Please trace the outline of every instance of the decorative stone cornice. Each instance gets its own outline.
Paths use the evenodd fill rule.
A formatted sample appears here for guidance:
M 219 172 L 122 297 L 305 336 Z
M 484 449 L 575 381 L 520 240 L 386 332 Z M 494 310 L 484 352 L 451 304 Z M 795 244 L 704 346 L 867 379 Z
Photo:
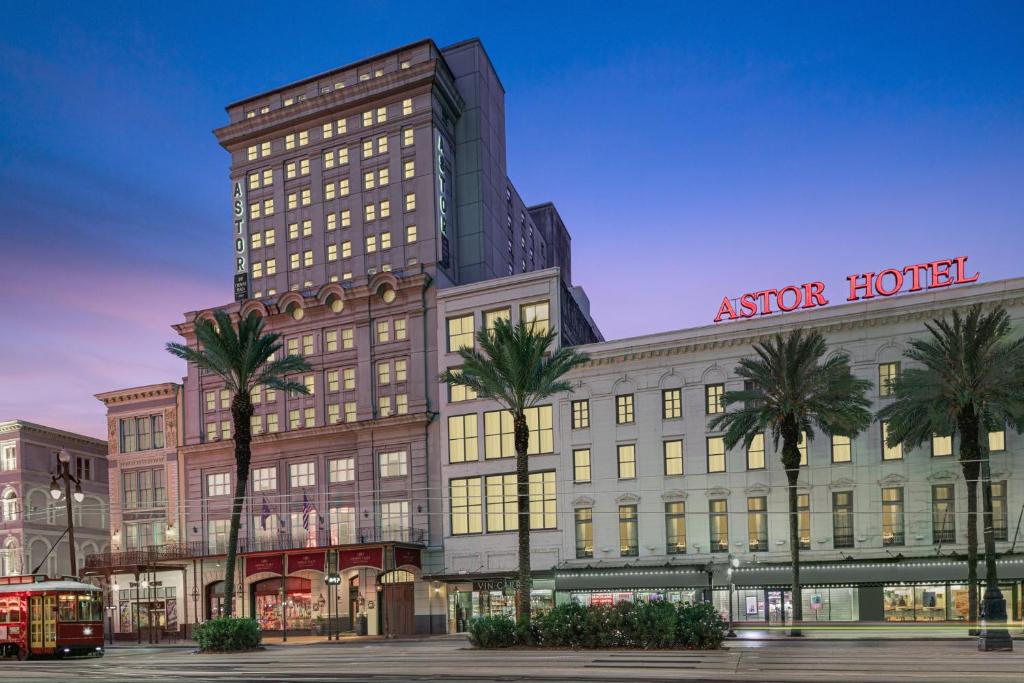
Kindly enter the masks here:
M 584 495 L 578 497 L 573 500 L 573 508 L 582 508 L 591 507 L 595 504 L 595 500 L 593 497 Z
M 705 496 L 708 498 L 727 498 L 731 495 L 731 491 L 729 489 L 722 487 L 713 487 L 705 491 Z
M 832 481 L 828 484 L 828 488 L 833 491 L 851 489 L 855 487 L 856 483 L 852 478 L 842 477 Z
M 0 423 L 0 434 L 6 434 L 16 432 L 34 433 L 58 438 L 68 442 L 105 448 L 108 442 L 102 440 L 22 420 L 13 420 Z
M 757 496 L 758 495 L 764 496 L 770 494 L 770 487 L 760 481 L 750 486 L 745 489 L 745 494 Z
M 180 384 L 168 382 L 164 383 L 144 386 L 111 391 L 93 395 L 107 406 L 175 396 L 181 388 Z
M 878 480 L 878 484 L 883 487 L 904 485 L 908 480 L 906 476 L 896 473 L 891 473 Z
M 623 505 L 636 504 L 640 502 L 640 496 L 632 493 L 624 493 L 614 499 L 618 505 Z
M 664 502 L 680 502 L 684 501 L 688 498 L 688 494 L 686 491 L 679 489 L 665 490 L 661 495 L 661 500 Z
M 946 470 L 941 470 L 930 473 L 927 477 L 927 481 L 953 481 L 957 479 L 957 473 L 951 469 L 944 469 Z

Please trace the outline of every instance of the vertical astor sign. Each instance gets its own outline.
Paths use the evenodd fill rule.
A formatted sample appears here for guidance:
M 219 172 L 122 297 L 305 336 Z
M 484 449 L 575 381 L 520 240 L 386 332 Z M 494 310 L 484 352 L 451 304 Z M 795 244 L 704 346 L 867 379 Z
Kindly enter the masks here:
M 434 128 L 437 187 L 437 214 L 436 218 L 440 237 L 440 265 L 448 269 L 450 260 L 450 250 L 449 235 L 453 221 L 453 178 L 450 148 L 441 130 Z
M 235 261 L 234 276 L 234 295 L 235 301 L 244 301 L 249 295 L 248 275 L 249 269 L 248 240 L 246 214 L 246 190 L 244 181 L 240 179 L 234 182 L 232 194 L 232 216 L 234 228 L 234 257 Z

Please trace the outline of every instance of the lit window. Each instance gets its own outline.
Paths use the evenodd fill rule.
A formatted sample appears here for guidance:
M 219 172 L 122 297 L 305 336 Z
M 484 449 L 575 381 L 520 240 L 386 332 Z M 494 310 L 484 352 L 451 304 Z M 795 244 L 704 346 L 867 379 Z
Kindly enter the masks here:
M 290 488 L 296 488 L 310 487 L 315 485 L 315 464 L 312 462 L 298 463 L 289 465 L 289 472 Z
M 289 266 L 291 270 L 299 269 L 300 265 L 300 256 L 297 252 L 289 255 Z
M 997 431 L 993 431 L 988 433 L 989 450 L 992 452 L 998 452 L 1005 451 L 1005 430 L 1001 430 Z
M 266 467 L 253 469 L 253 490 L 258 492 L 261 491 L 273 491 L 277 489 L 277 471 L 276 467 Z
M 369 171 L 364 173 L 364 189 L 368 190 L 375 188 L 376 177 L 374 171 Z
M 350 328 L 342 329 L 342 348 L 346 350 L 354 348 L 354 329 Z
M 380 203 L 380 209 L 379 213 L 381 218 L 385 218 L 390 216 L 390 200 L 382 200 Z
M 338 370 L 329 370 L 326 374 L 326 378 L 327 390 L 330 392 L 337 392 L 339 389 L 339 374 Z
M 948 456 L 952 455 L 952 436 L 945 436 L 933 435 L 932 442 L 932 457 L 939 457 Z
M 634 394 L 616 395 L 616 423 L 621 424 L 634 423 Z
M 831 436 L 832 448 L 832 463 L 840 463 L 851 462 L 852 456 L 851 440 L 849 436 L 836 435 Z
M 879 396 L 891 396 L 893 389 L 893 383 L 899 374 L 900 366 L 900 362 L 880 363 L 878 367 L 879 379 Z
M 271 155 L 271 143 L 268 141 L 261 143 L 261 156 L 264 157 Z
M 308 407 L 304 409 L 305 427 L 310 428 L 314 427 L 316 423 L 315 416 L 315 407 Z
M 397 394 L 395 397 L 395 409 L 397 415 L 406 415 L 408 412 L 408 398 L 407 394 Z
M 387 361 L 382 361 L 377 364 L 377 369 L 378 385 L 386 385 L 390 383 L 391 374 L 390 371 L 390 363 Z
M 406 227 L 406 242 L 409 244 L 415 243 L 417 240 L 417 228 L 414 224 Z
M 267 431 L 271 433 L 275 433 L 279 431 L 278 417 L 279 416 L 275 413 L 267 415 Z
M 486 459 L 513 457 L 515 454 L 513 421 L 510 411 L 490 411 L 484 413 L 484 434 L 485 438 L 484 449 Z
M 464 347 L 469 348 L 473 348 L 474 324 L 474 316 L 471 314 L 447 319 L 448 339 L 448 351 L 452 352 Z
M 483 515 L 481 477 L 471 477 L 473 478 L 453 479 L 449 481 L 451 514 L 450 521 L 452 535 L 462 535 L 481 532 Z
M 897 460 L 903 458 L 902 445 L 899 443 L 892 447 L 887 446 L 889 425 L 887 421 L 883 421 L 881 424 L 882 460 Z
M 227 472 L 221 473 L 213 473 L 207 475 L 207 497 L 225 496 L 231 494 L 231 475 Z
M 315 381 L 313 375 L 310 374 L 303 377 L 303 384 L 307 391 L 307 395 L 312 396 L 315 394 Z
M 373 114 L 372 110 L 370 111 L 366 111 L 362 113 L 362 127 L 368 127 L 372 126 L 373 122 Z
M 350 210 L 345 209 L 340 212 L 341 218 L 341 223 L 342 227 L 350 227 L 351 223 L 351 219 Z
M 381 233 L 380 240 L 380 245 L 381 249 L 390 249 L 391 245 L 391 234 L 388 230 Z
M 407 336 L 406 320 L 404 318 L 394 319 L 394 325 L 395 339 L 398 341 L 405 340 Z
M 264 241 L 266 246 L 271 246 L 275 245 L 276 241 L 276 234 L 274 229 L 267 229 L 264 234 Z
M 798 445 L 798 450 L 800 454 L 800 466 L 806 466 L 808 462 L 807 435 L 805 431 L 801 431 L 800 438 Z
M 673 419 L 681 417 L 681 389 L 667 389 L 662 391 L 663 415 L 663 419 Z
M 252 263 L 252 276 L 255 280 L 263 277 L 263 263 L 257 261 Z
M 763 433 L 759 433 L 752 439 L 750 444 L 747 448 L 747 470 L 765 469 L 765 441 Z
M 706 410 L 707 415 L 723 413 L 725 409 L 723 400 L 724 392 L 724 384 L 709 384 L 705 386 Z
M 377 248 L 377 239 L 375 235 L 371 235 L 366 237 L 365 242 L 365 249 L 366 253 L 372 253 L 376 252 Z
M 709 473 L 722 472 L 726 472 L 726 463 L 724 437 L 716 436 L 718 437 L 706 437 L 707 457 L 707 470 Z
M 355 401 L 345 402 L 345 422 L 355 422 L 357 419 L 357 404 Z
M 520 311 L 520 320 L 528 329 L 536 333 L 546 333 L 549 328 L 549 305 L 547 301 L 522 305 Z
M 331 459 L 328 463 L 329 473 L 329 483 L 340 483 L 354 481 L 354 458 Z
M 617 446 L 618 479 L 632 479 L 636 477 L 636 469 L 635 448 L 635 444 L 621 444 Z
M 574 400 L 571 402 L 572 412 L 572 429 L 578 429 L 589 428 L 589 399 L 583 399 L 581 400 Z
M 300 411 L 296 409 L 293 409 L 288 411 L 289 425 L 289 429 L 299 429 L 301 426 Z
M 478 394 L 473 389 L 460 385 L 449 385 L 449 402 L 453 403 L 476 399 Z M 457 374 L 460 370 L 454 368 L 450 370 L 453 374 Z
M 337 245 L 333 244 L 329 244 L 327 247 L 327 260 L 332 262 L 337 260 Z
M 396 359 L 394 364 L 395 370 L 395 382 L 403 382 L 407 381 L 407 361 L 404 359 Z
M 416 197 L 415 193 L 406 193 L 404 203 L 405 211 L 407 212 L 415 210 L 416 206 Z
M 402 114 L 407 115 L 411 114 L 413 110 L 413 103 L 412 99 L 404 99 L 402 103 Z
M 382 154 L 388 152 L 388 140 L 387 136 L 381 136 L 377 138 L 377 154 Z
M 346 368 L 342 370 L 343 386 L 346 391 L 356 390 L 356 379 L 355 368 Z
M 268 259 L 265 264 L 266 266 L 266 272 L 267 276 L 276 274 L 276 259 Z
M 553 452 L 553 411 L 551 405 L 543 405 L 525 409 L 524 413 L 529 431 L 528 454 L 540 454 Z
M 591 457 L 590 448 L 573 450 L 574 482 L 579 483 L 589 483 L 591 480 Z
M 450 416 L 448 417 L 449 462 L 456 463 L 471 461 L 477 461 L 479 457 L 477 414 Z
M 220 424 L 221 426 L 221 438 L 225 440 L 231 439 L 231 430 L 232 426 L 230 420 L 222 420 Z
M 364 140 L 362 143 L 362 154 L 363 158 L 369 158 L 373 156 L 373 144 L 372 140 Z
M 313 265 L 313 253 L 310 249 L 303 252 L 303 264 L 305 267 L 309 267 Z
M 376 219 L 376 206 L 372 203 L 365 205 L 364 210 L 365 220 L 369 222 Z
M 683 475 L 683 440 L 671 440 L 663 442 L 664 470 L 665 476 L 679 476 Z
M 413 145 L 414 141 L 414 136 L 413 129 L 407 128 L 402 130 L 403 146 L 409 146 Z
M 390 452 L 380 453 L 378 457 L 381 478 L 385 478 L 403 476 L 407 476 L 407 455 L 405 451 Z
M 408 160 L 403 163 L 403 179 L 412 179 L 415 175 L 415 160 Z

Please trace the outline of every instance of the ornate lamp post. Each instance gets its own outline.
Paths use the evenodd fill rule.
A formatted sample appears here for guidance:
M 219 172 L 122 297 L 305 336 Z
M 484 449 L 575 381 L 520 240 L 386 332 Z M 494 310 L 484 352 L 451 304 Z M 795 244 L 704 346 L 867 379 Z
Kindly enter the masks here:
M 80 480 L 70 473 L 70 465 L 71 457 L 67 449 L 62 448 L 58 453 L 57 473 L 51 477 L 51 483 L 49 489 L 52 498 L 57 502 L 63 496 L 66 502 L 67 530 L 69 545 L 69 555 L 71 572 L 77 579 L 78 571 L 74 535 L 74 524 L 72 514 L 72 498 L 80 504 L 84 499 L 84 494 L 81 489 Z M 64 489 L 58 484 L 58 480 L 63 481 Z M 71 487 L 73 482 L 75 486 L 73 493 Z
M 734 570 L 738 568 L 740 564 L 739 558 L 730 555 L 729 560 L 729 565 L 727 571 L 729 582 L 729 622 L 728 626 L 727 637 L 735 638 L 736 634 L 733 627 L 733 615 L 734 609 L 733 600 L 734 578 Z

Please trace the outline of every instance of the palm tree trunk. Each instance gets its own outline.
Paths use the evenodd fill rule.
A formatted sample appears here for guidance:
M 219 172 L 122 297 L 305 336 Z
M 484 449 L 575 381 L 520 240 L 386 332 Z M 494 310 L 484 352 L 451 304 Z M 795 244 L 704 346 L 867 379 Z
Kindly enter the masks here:
M 518 520 L 518 567 L 516 597 L 517 624 L 521 638 L 529 640 L 530 610 L 531 567 L 529 496 L 529 469 L 528 458 L 529 430 L 524 413 L 513 414 L 514 426 L 514 438 L 516 453 L 517 504 Z
M 792 615 L 793 624 L 790 633 L 791 637 L 803 635 L 798 625 L 802 620 L 802 601 L 800 575 L 799 543 L 799 520 L 797 482 L 800 470 L 787 470 L 789 502 L 789 524 L 792 570 L 792 585 L 791 589 Z
M 977 487 L 980 476 L 979 422 L 974 415 L 961 414 L 958 419 L 958 429 L 960 437 L 960 460 L 966 484 L 968 498 L 967 503 L 967 550 L 969 598 L 969 633 L 973 635 L 977 633 L 978 623 L 978 578 L 977 573 L 978 551 L 977 522 Z
M 1007 629 L 1007 618 L 1006 601 L 999 588 L 996 561 L 991 484 L 991 475 L 988 448 L 979 447 L 981 466 L 983 517 L 983 533 L 985 552 L 986 574 L 986 588 L 981 608 L 982 626 L 980 631 L 979 650 L 1012 650 L 1012 640 Z
M 224 616 L 229 617 L 234 614 L 235 576 L 241 515 L 246 492 L 251 460 L 251 420 L 253 409 L 248 393 L 243 391 L 236 394 L 232 403 L 232 416 L 233 422 L 236 466 L 235 489 L 230 523 L 225 572 Z

